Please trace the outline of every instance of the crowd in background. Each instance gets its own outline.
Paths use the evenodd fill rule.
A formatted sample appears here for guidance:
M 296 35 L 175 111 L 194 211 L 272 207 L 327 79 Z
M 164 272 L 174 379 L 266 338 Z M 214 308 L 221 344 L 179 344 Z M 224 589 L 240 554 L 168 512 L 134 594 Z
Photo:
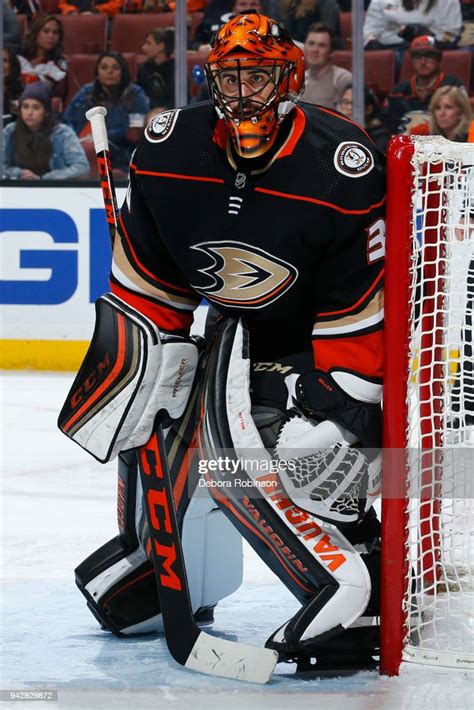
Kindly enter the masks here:
M 172 26 L 175 4 L 161 0 L 2 0 L 4 24 L 3 76 L 4 178 L 25 180 L 86 179 L 93 170 L 94 156 L 86 110 L 97 104 L 107 106 L 107 124 L 112 160 L 118 176 L 126 177 L 129 159 L 147 121 L 155 114 L 174 107 L 174 29 L 170 26 L 154 26 L 154 18 L 168 15 Z M 444 70 L 443 64 L 451 57 L 461 57 L 464 67 L 472 67 L 474 47 L 474 0 L 365 0 L 364 55 L 387 50 L 394 61 L 394 77 L 390 87 L 383 87 L 374 79 L 364 87 L 366 131 L 383 151 L 393 134 L 437 134 L 455 141 L 474 141 L 472 118 L 473 95 L 472 69 L 462 76 Z M 352 75 L 350 69 L 350 0 L 187 0 L 189 27 L 188 59 L 189 102 L 209 99 L 203 68 L 213 33 L 233 15 L 254 9 L 284 22 L 292 38 L 304 48 L 306 65 L 305 89 L 302 99 L 352 116 Z M 63 16 L 88 14 L 105 15 L 107 45 L 80 61 L 89 68 L 88 80 L 79 84 L 72 68 L 75 58 L 65 39 Z M 119 52 L 114 45 L 112 28 L 116 16 L 148 13 L 147 29 L 136 41 L 134 52 Z

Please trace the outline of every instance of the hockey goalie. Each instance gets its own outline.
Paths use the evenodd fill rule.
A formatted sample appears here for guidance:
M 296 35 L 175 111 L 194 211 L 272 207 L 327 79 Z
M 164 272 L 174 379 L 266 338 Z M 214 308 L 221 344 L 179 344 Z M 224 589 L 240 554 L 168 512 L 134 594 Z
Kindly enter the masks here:
M 76 570 L 76 582 L 101 625 L 119 636 L 161 629 L 160 605 L 154 579 L 135 452 L 152 433 L 158 411 L 164 419 L 166 449 L 196 621 L 211 621 L 214 606 L 240 586 L 242 575 L 242 536 L 301 603 L 301 609 L 279 629 L 269 629 L 268 647 L 277 651 L 281 660 L 327 665 L 369 663 L 378 649 L 379 524 L 372 505 L 378 492 L 380 468 L 384 226 L 385 161 L 362 128 L 338 112 L 298 102 L 304 82 L 304 56 L 281 25 L 269 18 L 252 12 L 231 18 L 215 35 L 206 70 L 212 100 L 161 114 L 151 121 L 131 163 L 129 188 L 120 214 L 108 294 L 98 300 L 95 331 L 89 351 L 62 410 L 58 424 L 65 433 L 102 462 L 118 456 L 118 536 L 90 555 Z M 193 313 L 204 297 L 211 306 L 204 339 L 190 337 Z

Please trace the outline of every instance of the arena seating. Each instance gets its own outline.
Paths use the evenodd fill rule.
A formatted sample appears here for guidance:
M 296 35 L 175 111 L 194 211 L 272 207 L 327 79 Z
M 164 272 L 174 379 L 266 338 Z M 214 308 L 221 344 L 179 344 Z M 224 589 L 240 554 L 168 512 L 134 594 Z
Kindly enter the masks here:
M 462 80 L 465 86 L 469 89 L 472 64 L 472 53 L 468 50 L 459 49 L 457 50 L 451 50 L 443 52 L 442 61 L 442 70 L 446 73 L 457 77 Z M 400 81 L 408 80 L 413 73 L 411 58 L 408 53 L 405 53 L 403 58 L 400 75 Z
M 67 55 L 68 63 L 68 95 L 66 101 L 66 107 L 71 99 L 79 90 L 83 86 L 93 80 L 95 67 L 98 58 L 98 54 L 90 54 L 79 53 L 75 54 Z
M 145 13 L 143 14 L 126 14 L 118 15 L 114 18 L 112 28 L 110 40 L 110 48 L 120 52 L 140 52 L 147 32 L 156 28 L 173 27 L 175 23 L 175 13 Z
M 395 81 L 396 58 L 394 50 L 379 50 L 375 51 L 364 52 L 365 83 L 371 87 L 378 95 L 383 96 L 387 95 L 393 86 Z M 352 70 L 352 52 L 348 50 L 338 50 L 333 52 L 332 57 L 333 64 Z
M 350 50 L 352 47 L 352 12 L 341 12 L 340 17 L 341 33 L 343 41 L 343 50 Z
M 22 44 L 23 43 L 26 36 L 27 30 L 27 16 L 22 14 L 17 14 L 17 18 L 19 25 L 20 43 Z
M 195 33 L 198 27 L 201 23 L 204 16 L 204 12 L 197 12 L 192 14 L 190 18 L 189 31 L 189 41 L 192 41 L 194 39 Z
M 42 12 L 49 14 L 55 14 L 59 12 L 59 0 L 40 0 L 40 3 Z
M 79 53 L 90 54 L 96 54 L 105 50 L 107 46 L 107 17 L 104 13 L 96 14 L 80 14 L 74 15 L 58 16 L 64 28 L 64 51 L 66 55 Z

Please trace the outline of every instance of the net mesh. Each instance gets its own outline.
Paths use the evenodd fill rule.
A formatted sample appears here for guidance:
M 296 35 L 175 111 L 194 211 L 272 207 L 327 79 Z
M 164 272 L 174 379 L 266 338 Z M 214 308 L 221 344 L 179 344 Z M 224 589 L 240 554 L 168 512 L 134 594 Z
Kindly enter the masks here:
M 473 491 L 474 465 L 474 387 L 472 341 L 474 284 L 474 145 L 456 144 L 440 138 L 414 138 L 411 261 L 411 288 L 409 345 L 410 367 L 407 392 L 407 439 L 409 447 L 409 486 L 407 556 L 409 560 L 404 603 L 407 620 L 403 659 L 439 665 L 474 667 L 474 508 Z

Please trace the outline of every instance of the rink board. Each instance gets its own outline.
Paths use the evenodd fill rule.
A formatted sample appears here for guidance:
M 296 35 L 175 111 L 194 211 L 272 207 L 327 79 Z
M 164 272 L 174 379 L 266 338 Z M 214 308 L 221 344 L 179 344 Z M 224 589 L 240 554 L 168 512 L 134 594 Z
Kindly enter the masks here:
M 1 247 L 1 346 L 0 367 L 12 369 L 32 368 L 43 369 L 75 369 L 83 357 L 93 330 L 95 300 L 107 290 L 111 251 L 100 189 L 96 186 L 86 187 L 74 183 L 59 187 L 2 187 L 2 202 L 0 210 Z M 119 204 L 123 199 L 126 188 L 118 188 L 117 193 Z

